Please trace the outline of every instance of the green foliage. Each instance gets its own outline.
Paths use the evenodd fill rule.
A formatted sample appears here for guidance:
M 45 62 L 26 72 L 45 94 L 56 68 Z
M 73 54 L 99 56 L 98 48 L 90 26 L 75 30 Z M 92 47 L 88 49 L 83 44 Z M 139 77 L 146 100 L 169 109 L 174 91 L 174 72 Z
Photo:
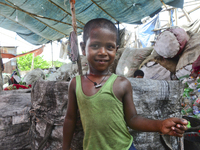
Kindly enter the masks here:
M 27 55 L 17 58 L 17 60 L 18 66 L 21 71 L 31 70 L 31 66 L 32 62 L 33 54 L 27 54 Z M 48 68 L 52 65 L 50 64 L 45 60 L 43 60 L 43 56 L 38 56 L 34 58 L 34 69 L 39 68 L 41 69 Z
M 32 62 L 33 54 L 27 54 L 27 55 L 17 58 L 17 60 L 18 66 L 21 71 L 24 71 L 31 70 L 31 66 Z M 43 59 L 43 56 L 38 56 L 34 58 L 34 69 L 38 68 L 42 69 L 46 69 L 51 67 L 52 66 L 52 62 L 50 60 L 49 62 Z M 61 67 L 64 63 L 57 60 L 58 61 L 54 61 L 53 64 L 56 67 Z M 25 53 L 24 51 L 23 53 Z
M 53 65 L 56 67 L 60 67 L 64 64 L 66 64 L 57 60 L 53 62 Z M 50 61 L 50 63 L 51 63 L 51 62 Z

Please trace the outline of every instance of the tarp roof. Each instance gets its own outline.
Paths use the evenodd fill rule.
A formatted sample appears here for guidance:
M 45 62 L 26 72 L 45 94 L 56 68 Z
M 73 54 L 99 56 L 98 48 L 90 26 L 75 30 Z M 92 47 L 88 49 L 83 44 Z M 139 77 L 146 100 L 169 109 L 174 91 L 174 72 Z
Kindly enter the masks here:
M 15 32 L 21 37 L 32 44 L 37 45 L 43 44 L 69 36 L 70 32 L 73 30 L 72 26 L 72 22 L 70 6 L 69 0 L 4 0 L 0 0 L 0 27 L 10 30 Z M 106 18 L 114 22 L 134 24 L 139 24 L 141 19 L 147 16 L 152 16 L 160 11 L 163 4 L 164 3 L 171 6 L 181 8 L 183 7 L 183 0 L 113 0 L 76 0 L 75 8 L 76 12 L 77 26 L 77 32 L 81 33 L 85 23 L 94 18 Z

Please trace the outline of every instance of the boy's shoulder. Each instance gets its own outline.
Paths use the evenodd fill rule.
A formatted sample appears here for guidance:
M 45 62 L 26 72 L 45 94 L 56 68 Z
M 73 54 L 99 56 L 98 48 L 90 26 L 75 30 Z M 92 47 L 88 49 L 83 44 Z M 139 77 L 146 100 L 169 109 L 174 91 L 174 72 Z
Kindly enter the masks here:
M 71 88 L 75 89 L 76 85 L 76 76 L 72 78 L 69 83 L 69 88 Z
M 116 82 L 117 83 L 113 85 L 115 86 L 119 86 L 125 88 L 125 89 L 131 85 L 130 81 L 125 77 L 121 76 L 117 76 Z
M 126 82 L 130 82 L 127 78 L 123 76 L 117 75 L 117 80 Z

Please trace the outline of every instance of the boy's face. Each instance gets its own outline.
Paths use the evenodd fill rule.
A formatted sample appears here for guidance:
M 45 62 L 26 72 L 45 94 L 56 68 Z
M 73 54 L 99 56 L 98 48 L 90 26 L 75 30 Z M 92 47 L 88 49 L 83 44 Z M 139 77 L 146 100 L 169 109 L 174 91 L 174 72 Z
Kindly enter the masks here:
M 98 27 L 100 28 L 95 28 L 91 30 L 88 38 L 86 42 L 86 44 L 82 43 L 81 42 L 81 46 L 83 53 L 83 55 L 87 57 L 88 63 L 89 63 L 90 71 L 107 71 L 108 67 L 111 65 L 114 60 L 118 47 L 116 44 L 116 38 L 117 38 L 115 33 L 106 28 L 102 28 Z

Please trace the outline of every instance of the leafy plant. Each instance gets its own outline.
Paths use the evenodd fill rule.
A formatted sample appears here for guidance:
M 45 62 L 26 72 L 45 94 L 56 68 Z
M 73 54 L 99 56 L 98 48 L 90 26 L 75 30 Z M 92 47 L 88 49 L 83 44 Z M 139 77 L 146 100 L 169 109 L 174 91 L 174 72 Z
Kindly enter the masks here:
M 27 55 L 17 58 L 17 60 L 18 66 L 21 71 L 24 71 L 31 70 L 31 69 L 33 54 L 27 54 Z M 34 69 L 38 68 L 42 69 L 46 69 L 51 67 L 52 66 L 52 62 L 51 61 L 47 61 L 43 59 L 43 56 L 38 56 L 34 58 Z M 64 63 L 57 60 L 58 61 L 54 61 L 53 64 L 56 67 L 61 67 Z M 24 51 L 23 53 L 25 53 Z
M 61 62 L 57 60 L 55 61 L 53 61 L 53 64 L 55 67 L 60 67 L 64 64 L 66 63 L 62 62 Z M 49 62 L 51 65 L 52 62 Z
M 21 71 L 24 71 L 31 70 L 31 69 L 33 54 L 27 54 L 27 55 L 17 58 L 17 60 L 18 66 Z M 45 60 L 43 60 L 43 56 L 38 56 L 34 58 L 34 69 L 38 68 L 42 69 L 51 67 L 51 64 Z

